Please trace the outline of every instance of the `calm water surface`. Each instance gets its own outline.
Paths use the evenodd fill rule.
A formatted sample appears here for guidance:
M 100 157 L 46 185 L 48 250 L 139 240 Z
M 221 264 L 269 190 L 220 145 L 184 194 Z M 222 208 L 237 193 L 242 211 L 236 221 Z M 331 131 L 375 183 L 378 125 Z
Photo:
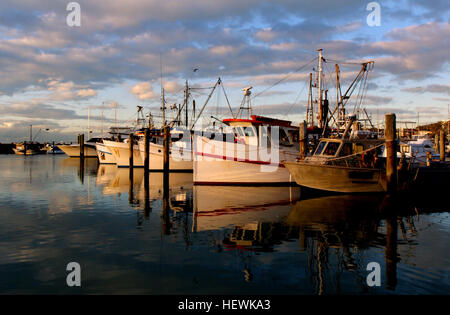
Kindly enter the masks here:
M 296 188 L 214 187 L 192 186 L 192 174 L 170 174 L 170 193 L 164 202 L 161 174 L 151 173 L 148 190 L 143 180 L 143 170 L 135 170 L 131 186 L 128 170 L 97 164 L 97 160 L 87 159 L 82 166 L 79 160 L 59 155 L 23 157 L 3 154 L 0 158 L 1 173 L 0 182 L 0 294 L 62 293 L 187 294 L 450 294 L 450 230 L 449 203 L 426 194 L 391 201 L 381 196 L 311 196 Z M 77 288 L 66 286 L 66 266 L 70 261 L 81 264 L 82 286 Z M 381 287 L 368 287 L 366 282 L 368 262 L 378 262 L 381 267 Z

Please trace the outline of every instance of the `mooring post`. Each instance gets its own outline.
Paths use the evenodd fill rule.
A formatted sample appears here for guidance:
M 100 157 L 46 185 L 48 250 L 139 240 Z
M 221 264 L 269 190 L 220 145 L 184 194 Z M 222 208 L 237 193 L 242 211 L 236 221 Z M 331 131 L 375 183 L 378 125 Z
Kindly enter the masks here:
M 397 217 L 390 215 L 386 220 L 386 241 L 385 254 L 386 276 L 386 288 L 389 290 L 395 290 L 397 283 L 397 231 L 398 227 L 397 222 Z
M 170 131 L 169 126 L 164 126 L 164 138 L 163 161 L 163 213 L 162 217 L 163 221 L 163 233 L 166 235 L 170 234 L 170 226 L 171 226 L 169 214 L 170 207 L 169 204 L 169 168 L 170 146 Z
M 149 144 L 150 132 L 148 128 L 145 128 L 144 139 L 144 175 L 145 173 L 147 177 L 148 176 L 149 168 L 149 155 L 150 153 L 149 146 L 150 148 Z
M 133 171 L 134 166 L 133 151 L 134 147 L 133 138 L 133 133 L 130 133 L 129 136 L 129 172 L 130 184 L 132 185 L 133 174 L 134 170 Z
M 397 190 L 397 171 L 396 134 L 396 118 L 395 114 L 391 113 L 385 115 L 385 136 L 386 158 L 386 169 L 387 193 L 395 193 Z
M 84 149 L 85 151 L 84 144 L 84 134 L 80 134 L 80 158 L 83 159 L 84 159 L 85 155 Z
M 170 148 L 170 133 L 169 126 L 165 126 L 164 129 L 164 146 L 163 159 L 163 163 L 164 179 L 167 177 L 168 180 L 169 168 Z
M 23 144 L 24 150 L 24 154 L 26 157 L 27 153 L 27 141 L 24 141 L 24 146 Z
M 306 155 L 307 149 L 307 129 L 306 122 L 304 121 L 300 124 L 299 133 L 299 141 L 300 155 L 300 159 L 304 159 Z
M 445 162 L 445 133 L 443 129 L 441 130 L 440 131 L 440 160 L 441 162 Z
M 437 131 L 435 134 L 435 152 L 437 153 L 439 149 L 439 135 Z

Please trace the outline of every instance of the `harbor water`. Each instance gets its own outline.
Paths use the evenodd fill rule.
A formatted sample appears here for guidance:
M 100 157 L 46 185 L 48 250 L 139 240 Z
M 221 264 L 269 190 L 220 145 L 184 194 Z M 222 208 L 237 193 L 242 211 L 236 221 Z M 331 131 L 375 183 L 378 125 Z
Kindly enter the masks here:
M 424 194 L 390 199 L 382 195 L 319 195 L 293 187 L 241 187 L 193 186 L 190 173 L 170 173 L 170 189 L 165 199 L 162 173 L 150 173 L 149 185 L 145 185 L 143 169 L 135 169 L 131 181 L 128 169 L 109 165 L 99 165 L 96 159 L 81 160 L 60 155 L 44 155 L 30 156 L 0 155 L 0 294 L 228 294 L 239 295 L 268 294 L 298 295 L 373 294 L 450 294 L 450 204 L 448 196 Z M 81 269 L 81 286 L 68 287 L 66 279 L 69 273 L 66 269 L 70 262 L 77 262 Z M 380 266 L 380 285 L 370 285 L 367 279 L 373 269 L 368 268 L 371 262 Z

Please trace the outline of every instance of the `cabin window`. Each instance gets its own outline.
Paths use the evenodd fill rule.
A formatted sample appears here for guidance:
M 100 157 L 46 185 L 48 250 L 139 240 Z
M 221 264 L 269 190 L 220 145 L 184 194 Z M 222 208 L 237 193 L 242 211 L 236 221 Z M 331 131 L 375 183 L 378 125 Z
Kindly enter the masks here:
M 244 133 L 246 137 L 254 137 L 255 135 L 254 131 L 252 127 L 245 127 L 244 129 Z
M 315 152 L 315 155 L 320 155 L 322 152 L 326 144 L 326 142 L 322 142 L 324 141 L 320 142 Z
M 183 138 L 183 134 L 181 132 L 180 134 L 172 135 L 171 140 L 172 142 L 176 142 L 182 139 Z
M 352 154 L 352 144 L 350 143 L 344 143 L 339 153 L 339 156 L 348 156 Z
M 336 155 L 338 149 L 340 145 L 340 143 L 338 142 L 329 142 L 325 149 L 323 153 L 323 155 L 327 155 L 332 156 Z
M 283 129 L 279 129 L 279 143 L 282 145 L 290 145 L 291 143 L 287 134 L 285 130 Z
M 244 132 L 243 132 L 241 127 L 237 127 L 236 129 L 237 129 L 240 136 L 243 137 L 244 136 Z

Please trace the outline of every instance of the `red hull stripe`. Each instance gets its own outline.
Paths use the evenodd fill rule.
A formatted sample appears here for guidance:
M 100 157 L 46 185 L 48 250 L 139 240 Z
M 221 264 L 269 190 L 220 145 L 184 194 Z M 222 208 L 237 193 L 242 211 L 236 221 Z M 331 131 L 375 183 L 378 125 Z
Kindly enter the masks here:
M 225 160 L 240 162 L 245 163 L 263 165 L 267 165 L 281 167 L 285 167 L 283 164 L 279 163 L 273 163 L 264 161 L 254 160 L 244 159 L 246 160 L 239 159 L 238 161 L 238 157 L 231 157 L 223 155 L 222 156 L 218 155 L 201 152 L 195 152 L 195 155 L 203 156 L 220 159 Z

